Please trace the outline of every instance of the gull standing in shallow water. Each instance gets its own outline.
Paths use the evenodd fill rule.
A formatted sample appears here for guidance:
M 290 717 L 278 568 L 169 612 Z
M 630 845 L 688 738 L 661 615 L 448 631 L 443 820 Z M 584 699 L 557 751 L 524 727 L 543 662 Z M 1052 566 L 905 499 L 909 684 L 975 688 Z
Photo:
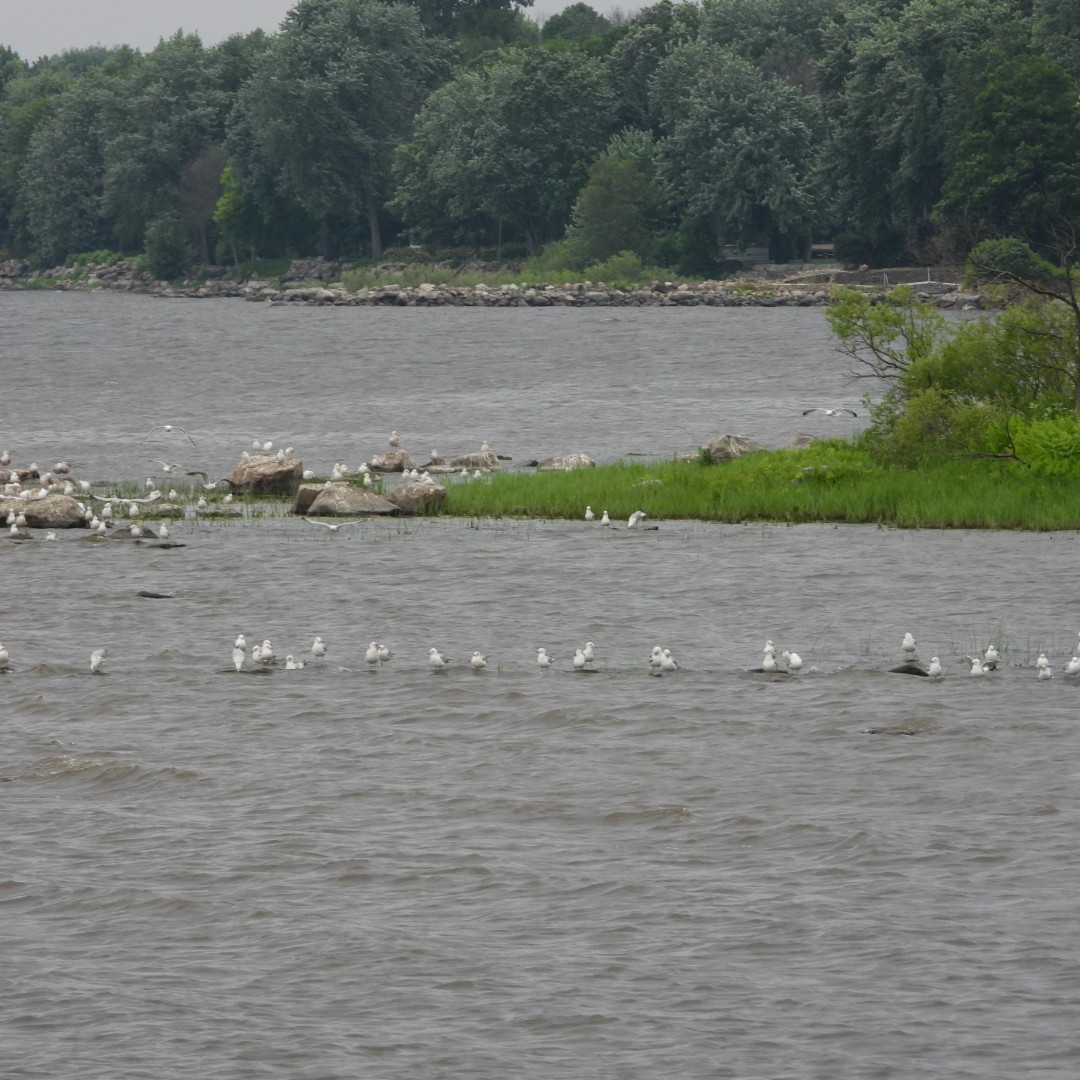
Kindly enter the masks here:
M 583 652 L 580 648 L 575 650 L 573 661 L 573 667 L 575 671 L 581 671 L 585 670 L 587 661 Z
M 590 505 L 587 505 L 584 516 L 584 521 L 591 522 L 595 520 L 595 515 Z
M 470 660 L 470 665 L 473 671 L 476 672 L 482 671 L 486 666 L 486 658 L 481 654 L 479 650 L 475 650 Z
M 792 671 L 799 671 L 804 664 L 798 653 L 786 650 L 781 653 L 782 659 L 786 662 L 788 669 Z
M 905 655 L 905 661 L 910 662 L 917 660 L 917 646 L 912 634 L 908 631 L 904 636 L 901 648 Z
M 1074 654 L 1066 664 L 1064 670 L 1064 674 L 1069 676 L 1073 675 L 1080 674 L 1080 658 Z
M 966 656 L 962 658 L 972 664 L 969 673 L 970 676 L 983 676 L 993 669 L 991 665 L 985 664 L 981 658 Z
M 537 655 L 537 663 L 541 671 L 546 671 L 552 666 L 553 658 L 547 654 L 545 648 L 539 647 Z
M 324 658 L 326 654 L 327 648 L 321 636 L 315 636 L 311 650 L 312 654 L 315 659 L 320 660 Z
M 448 660 L 442 656 L 437 648 L 431 647 L 428 653 L 428 662 L 433 672 L 439 672 L 444 671 L 448 664 Z
M 628 519 L 627 528 L 632 529 L 636 528 L 640 523 L 646 519 L 646 515 L 644 511 L 638 510 L 632 513 Z
M 608 512 L 607 510 L 604 510 L 602 514 L 600 525 L 610 527 L 611 523 Z
M 105 674 L 102 670 L 102 665 L 108 654 L 107 648 L 100 648 L 93 651 L 90 660 L 90 672 L 93 674 Z
M 232 661 L 236 672 L 241 672 L 246 655 L 245 648 L 234 645 L 232 652 Z M 237 640 L 242 640 L 242 637 Z
M 928 670 L 928 674 L 930 678 L 940 678 L 943 674 L 943 669 L 939 657 L 935 656 L 931 658 Z

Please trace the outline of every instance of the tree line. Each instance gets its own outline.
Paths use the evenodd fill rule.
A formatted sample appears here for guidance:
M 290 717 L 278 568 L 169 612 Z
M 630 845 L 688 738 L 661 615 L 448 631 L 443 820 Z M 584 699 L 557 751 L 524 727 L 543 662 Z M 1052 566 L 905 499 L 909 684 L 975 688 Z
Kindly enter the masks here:
M 97 250 L 153 254 L 158 269 L 283 256 L 380 257 L 388 245 L 540 253 L 558 267 L 580 268 L 621 252 L 687 273 L 716 274 L 735 250 L 766 245 L 774 261 L 806 257 L 811 239 L 833 239 L 839 257 L 872 265 L 961 258 L 981 241 L 1007 236 L 1058 254 L 1080 218 L 1080 5 L 1073 0 L 663 0 L 630 16 L 577 3 L 540 25 L 527 17 L 527 0 L 299 0 L 274 35 L 256 31 L 206 48 L 197 36 L 178 33 L 150 51 L 95 46 L 29 62 L 0 44 L 0 250 L 44 266 Z

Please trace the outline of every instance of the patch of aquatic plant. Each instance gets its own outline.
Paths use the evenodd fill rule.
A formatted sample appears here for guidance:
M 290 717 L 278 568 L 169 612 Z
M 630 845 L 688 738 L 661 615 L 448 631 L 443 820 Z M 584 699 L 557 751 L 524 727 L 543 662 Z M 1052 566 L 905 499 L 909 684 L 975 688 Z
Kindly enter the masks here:
M 624 523 L 634 510 L 644 510 L 651 520 L 692 519 L 723 522 L 763 521 L 868 523 L 907 528 L 988 528 L 1045 531 L 1080 528 L 1080 493 L 1066 478 L 1038 477 L 1016 463 L 948 462 L 915 470 L 893 468 L 875 463 L 863 450 L 841 441 L 828 441 L 800 450 L 783 450 L 752 454 L 732 462 L 705 466 L 697 459 L 648 465 L 624 462 L 569 472 L 510 473 L 473 481 L 448 483 L 448 495 L 439 513 L 475 517 L 532 517 L 580 519 L 589 504 L 598 517 L 607 509 L 614 523 Z

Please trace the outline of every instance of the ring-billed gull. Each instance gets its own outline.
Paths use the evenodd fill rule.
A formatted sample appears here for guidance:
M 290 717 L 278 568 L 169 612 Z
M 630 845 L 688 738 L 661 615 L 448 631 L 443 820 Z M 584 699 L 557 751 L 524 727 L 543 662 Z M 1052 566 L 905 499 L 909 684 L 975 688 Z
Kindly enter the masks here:
M 1067 675 L 1073 675 L 1080 674 L 1080 657 L 1074 655 L 1067 662 L 1064 669 L 1064 673 Z
M 475 650 L 470 659 L 470 666 L 473 671 L 480 671 L 486 668 L 486 658 L 481 654 L 479 650 Z
M 911 661 L 917 658 L 917 646 L 915 640 L 910 632 L 906 632 L 903 639 L 901 647 L 905 655 L 906 660 Z
M 590 663 L 594 661 L 595 657 L 595 644 L 591 641 L 587 641 L 582 651 L 586 661 Z
M 804 663 L 798 653 L 786 650 L 780 654 L 786 663 L 789 670 L 794 671 L 800 670 Z
M 585 670 L 587 662 L 583 650 L 579 648 L 575 650 L 573 661 L 573 667 L 575 671 L 581 671 Z
M 660 657 L 660 670 L 666 672 L 675 671 L 679 670 L 679 666 L 672 655 L 670 649 L 664 648 Z
M 437 648 L 431 647 L 428 653 L 428 662 L 433 672 L 439 672 L 444 671 L 448 664 L 448 660 L 442 656 Z
M 1042 679 L 1048 679 L 1053 678 L 1053 670 L 1048 664 L 1044 666 L 1040 666 L 1037 670 L 1037 678 Z
M 336 532 L 342 528 L 349 525 L 360 523 L 364 519 L 352 519 L 341 522 L 329 523 L 305 516 L 301 519 L 310 524 L 322 526 L 332 532 Z
M 287 655 L 285 665 L 286 670 L 298 670 L 306 667 L 306 662 L 302 659 L 298 660 L 291 655 Z
M 600 525 L 604 526 L 610 526 L 611 524 L 610 518 L 607 510 L 604 510 L 602 514 Z
M 774 673 L 780 670 L 774 656 L 770 654 L 766 654 L 763 656 L 762 667 L 761 671 L 768 673 Z
M 928 670 L 928 674 L 930 678 L 940 678 L 943 674 L 943 669 L 939 657 L 935 656 L 931 658 Z
M 0 671 L 6 670 L 9 665 L 10 659 L 8 650 L 0 642 Z
M 590 522 L 595 521 L 595 515 L 591 507 L 591 505 L 587 505 L 585 511 L 584 517 L 585 521 Z
M 245 647 L 241 647 L 235 644 L 232 650 L 232 661 L 236 672 L 241 672 L 246 655 Z M 243 640 L 242 634 L 238 641 Z
M 632 529 L 636 528 L 641 521 L 645 520 L 646 516 L 645 512 L 641 510 L 637 510 L 632 513 L 628 519 L 627 528 Z
M 858 416 L 857 412 L 848 408 L 835 408 L 816 407 L 803 410 L 802 415 L 806 416 L 816 412 L 821 412 L 831 417 L 843 415 Z
M 193 446 L 197 448 L 195 441 L 186 430 L 178 425 L 167 424 L 157 425 L 151 429 L 143 439 L 140 445 L 146 442 L 155 431 L 162 430 L 170 434 L 174 429 L 182 432 L 189 440 Z
M 102 665 L 108 654 L 107 648 L 102 647 L 93 651 L 90 660 L 90 670 L 92 674 L 105 674 L 102 670 Z
M 968 675 L 973 676 L 982 676 L 993 670 L 991 666 L 983 662 L 982 658 L 966 656 L 962 658 L 972 664 Z
M 365 662 L 369 665 L 376 668 L 381 664 L 380 647 L 378 642 L 371 641 L 365 653 Z
M 553 658 L 547 654 L 545 648 L 539 646 L 537 654 L 537 663 L 542 672 L 550 668 L 553 662 Z
M 661 666 L 663 649 L 658 645 L 652 648 L 649 660 L 650 674 L 659 674 Z
M 985 652 L 983 658 L 985 662 L 996 665 L 1001 660 L 1000 655 L 994 644 L 990 643 Z
M 321 636 L 315 636 L 311 649 L 312 654 L 315 659 L 320 660 L 324 658 L 326 654 L 327 648 Z

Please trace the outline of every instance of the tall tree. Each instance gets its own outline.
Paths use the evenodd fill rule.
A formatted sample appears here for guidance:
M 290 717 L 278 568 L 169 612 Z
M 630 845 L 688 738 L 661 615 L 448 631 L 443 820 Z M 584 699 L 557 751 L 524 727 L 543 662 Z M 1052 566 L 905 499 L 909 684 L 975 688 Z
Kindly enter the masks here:
M 524 233 L 528 250 L 535 254 L 544 241 L 565 229 L 574 198 L 584 182 L 588 165 L 610 135 L 613 99 L 598 61 L 574 52 L 552 52 L 541 49 L 508 49 L 477 70 L 466 70 L 430 98 L 417 121 L 414 142 L 398 161 L 399 194 L 395 204 L 408 225 L 419 224 L 424 214 L 419 205 L 426 198 L 462 223 L 480 214 L 493 221 L 514 221 Z
M 380 207 L 387 190 L 389 168 L 394 145 L 405 136 L 426 94 L 445 72 L 448 55 L 446 44 L 425 34 L 414 8 L 371 0 L 302 0 L 287 16 L 281 32 L 257 63 L 254 74 L 239 95 L 229 146 L 236 173 L 244 183 L 261 171 L 270 170 L 277 192 L 294 198 L 321 223 L 323 254 L 329 254 L 331 222 L 365 218 L 368 224 L 372 254 L 381 254 Z
M 741 246 L 768 243 L 774 258 L 792 257 L 798 244 L 808 238 L 814 207 L 808 179 L 815 146 L 815 111 L 813 102 L 787 82 L 765 76 L 749 62 L 719 46 L 698 41 L 679 49 L 662 62 L 652 83 L 652 106 L 659 118 L 662 135 L 658 144 L 658 174 L 687 231 L 697 240 L 708 240 L 714 259 L 723 243 Z
M 1054 241 L 1063 224 L 1080 219 L 1080 82 L 1043 57 L 1028 56 L 1005 60 L 975 73 L 975 90 L 936 214 L 940 220 L 963 232 L 967 245 L 989 236 L 1021 236 L 1040 246 Z

